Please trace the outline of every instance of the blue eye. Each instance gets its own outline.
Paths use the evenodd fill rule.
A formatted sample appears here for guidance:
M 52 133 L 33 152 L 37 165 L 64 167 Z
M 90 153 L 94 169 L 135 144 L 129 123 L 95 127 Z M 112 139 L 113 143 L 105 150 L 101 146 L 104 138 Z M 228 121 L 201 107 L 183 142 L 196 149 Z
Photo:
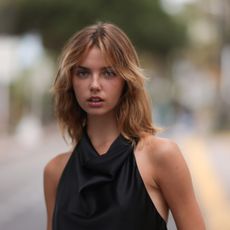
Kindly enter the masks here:
M 80 78 L 84 78 L 88 77 L 89 73 L 89 71 L 82 69 L 77 69 L 75 72 L 75 76 L 79 77 Z

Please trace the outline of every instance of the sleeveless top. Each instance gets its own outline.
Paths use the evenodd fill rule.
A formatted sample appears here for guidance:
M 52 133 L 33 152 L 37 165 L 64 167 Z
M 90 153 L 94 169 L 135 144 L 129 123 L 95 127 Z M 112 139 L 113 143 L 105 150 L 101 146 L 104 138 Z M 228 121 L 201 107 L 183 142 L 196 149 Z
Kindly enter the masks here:
M 56 201 L 53 216 L 53 230 L 155 230 L 167 230 L 166 223 L 156 209 L 146 189 L 143 181 L 137 167 L 134 154 L 134 148 L 121 134 L 114 140 L 109 149 L 105 154 L 99 155 L 91 143 L 85 130 L 80 141 L 76 146 L 69 159 L 64 169 L 57 188 Z

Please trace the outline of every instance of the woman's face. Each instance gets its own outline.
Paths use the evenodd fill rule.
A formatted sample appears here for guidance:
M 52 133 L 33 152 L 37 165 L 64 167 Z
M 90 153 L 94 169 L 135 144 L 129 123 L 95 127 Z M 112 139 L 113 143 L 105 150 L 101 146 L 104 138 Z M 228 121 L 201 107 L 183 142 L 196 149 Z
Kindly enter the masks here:
M 96 47 L 91 48 L 86 56 L 80 64 L 76 66 L 73 72 L 73 76 L 72 81 L 75 94 L 77 100 L 81 108 L 89 115 L 101 115 L 110 114 L 115 112 L 115 108 L 118 103 L 122 93 L 124 87 L 125 81 L 122 77 L 118 75 L 113 68 L 113 66 L 108 65 L 101 51 Z

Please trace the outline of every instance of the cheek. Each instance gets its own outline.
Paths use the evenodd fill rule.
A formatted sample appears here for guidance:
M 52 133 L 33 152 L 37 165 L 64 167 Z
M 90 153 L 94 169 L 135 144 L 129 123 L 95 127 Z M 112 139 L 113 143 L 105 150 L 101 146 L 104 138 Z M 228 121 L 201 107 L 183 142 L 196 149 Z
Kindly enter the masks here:
M 123 90 L 125 86 L 125 84 L 122 80 L 122 82 L 116 82 L 113 84 L 111 86 L 109 91 L 111 96 L 113 96 L 114 99 L 117 99 L 117 101 L 119 100 L 122 94 Z
M 75 96 L 78 102 L 80 101 L 82 96 L 82 92 L 84 91 L 83 86 L 82 88 L 81 84 L 77 84 L 76 82 L 73 82 L 73 88 Z

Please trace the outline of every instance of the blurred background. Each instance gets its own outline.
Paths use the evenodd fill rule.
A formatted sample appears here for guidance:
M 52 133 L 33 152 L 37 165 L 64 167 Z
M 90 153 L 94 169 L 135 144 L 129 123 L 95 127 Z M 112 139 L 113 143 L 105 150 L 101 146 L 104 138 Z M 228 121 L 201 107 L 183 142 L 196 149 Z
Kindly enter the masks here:
M 140 1 L 132 0 L 97 0 L 93 1 L 83 0 L 40 0 L 36 1 L 24 0 L 0 0 L 0 7 L 0 192 L 0 230 L 23 230 L 27 229 L 40 230 L 45 229 L 46 215 L 43 194 L 43 169 L 45 165 L 53 156 L 70 148 L 63 140 L 57 127 L 53 112 L 52 97 L 49 91 L 55 76 L 57 66 L 58 56 L 64 44 L 71 35 L 83 27 L 98 21 L 105 21 L 114 23 L 121 27 L 129 36 L 137 49 L 148 79 L 146 86 L 151 97 L 155 124 L 166 129 L 159 135 L 175 140 L 179 145 L 189 166 L 192 176 L 195 190 L 208 230 L 225 230 L 230 229 L 230 173 L 229 167 L 230 155 L 230 0 L 144 0 Z M 171 216 L 168 225 L 171 230 L 176 229 Z

